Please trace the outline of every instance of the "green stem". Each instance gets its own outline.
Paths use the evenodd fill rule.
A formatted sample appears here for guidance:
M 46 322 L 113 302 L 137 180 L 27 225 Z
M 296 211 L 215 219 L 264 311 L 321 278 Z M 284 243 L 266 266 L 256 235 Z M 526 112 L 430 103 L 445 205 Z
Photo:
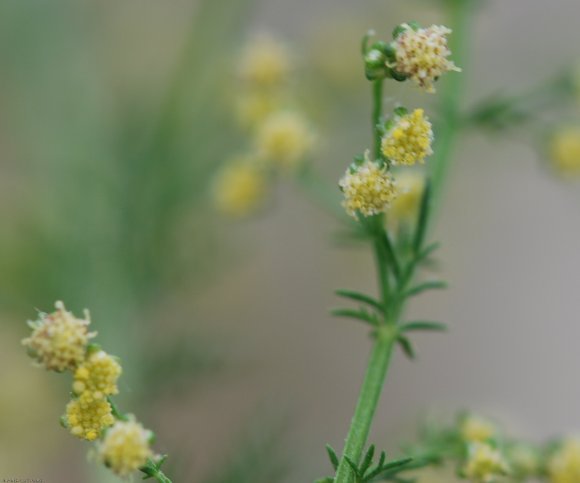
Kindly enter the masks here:
M 383 92 L 383 79 L 380 79 L 373 82 L 373 100 L 372 123 L 374 143 L 374 156 L 377 160 L 381 158 L 381 134 L 379 128 L 382 114 Z
M 442 105 L 441 120 L 437 127 L 436 134 L 437 143 L 434 150 L 434 154 L 429 163 L 432 169 L 431 181 L 432 185 L 432 203 L 436 209 L 439 205 L 444 183 L 446 178 L 456 137 L 460 127 L 460 104 L 465 73 L 450 73 L 442 83 Z M 449 24 L 453 32 L 450 37 L 449 46 L 456 64 L 465 71 L 467 58 L 468 45 L 467 41 L 469 29 L 469 15 L 472 4 L 471 0 L 448 0 L 450 10 L 449 15 L 450 20 Z
M 391 358 L 392 351 L 396 338 L 392 325 L 382 327 L 378 330 L 376 342 L 372 351 L 358 401 L 345 444 L 343 455 L 338 467 L 334 483 L 352 483 L 354 475 L 345 457 L 358 464 L 363 450 L 367 440 L 372 422 L 382 390 Z
M 158 482 L 163 483 L 172 483 L 172 481 L 167 477 L 166 477 L 162 471 L 160 471 L 155 475 L 155 478 Z

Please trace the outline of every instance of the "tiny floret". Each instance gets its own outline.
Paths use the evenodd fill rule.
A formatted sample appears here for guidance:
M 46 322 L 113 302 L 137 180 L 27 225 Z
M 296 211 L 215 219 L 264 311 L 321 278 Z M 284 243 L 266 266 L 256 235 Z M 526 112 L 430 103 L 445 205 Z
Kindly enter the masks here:
M 390 160 L 396 165 L 413 165 L 416 163 L 424 163 L 424 159 L 433 153 L 431 146 L 433 139 L 433 135 L 432 126 L 425 115 L 423 109 L 416 109 L 411 113 L 400 116 L 396 116 L 382 140 L 382 152 L 384 156 Z
M 86 361 L 81 364 L 76 370 L 74 376 L 73 391 L 78 395 L 88 391 L 97 399 L 103 396 L 113 395 L 118 393 L 117 382 L 122 370 L 120 365 L 115 358 L 101 350 L 99 350 L 89 355 Z
M 90 391 L 86 391 L 78 397 L 71 400 L 66 407 L 65 421 L 68 428 L 73 435 L 79 438 L 92 441 L 98 438 L 103 430 L 113 425 L 114 419 L 111 406 L 104 396 L 97 398 Z
M 447 36 L 452 32 L 448 27 L 433 25 L 426 28 L 413 28 L 407 24 L 403 24 L 401 30 L 394 42 L 396 60 L 388 66 L 392 68 L 397 72 L 409 78 L 422 88 L 431 93 L 435 92 L 434 83 L 440 76 L 449 71 L 462 71 L 454 63 L 447 58 L 451 53 L 447 45 Z
M 87 313 L 84 319 L 78 319 L 70 312 L 66 310 L 62 301 L 55 304 L 57 310 L 50 314 L 41 314 L 40 319 L 29 323 L 33 330 L 31 336 L 23 340 L 22 344 L 27 348 L 31 356 L 47 369 L 61 372 L 65 370 L 74 370 L 84 360 L 89 339 L 95 336 L 95 333 L 91 333 L 87 330 L 90 323 Z
M 257 151 L 261 158 L 270 164 L 285 169 L 294 169 L 301 163 L 312 148 L 314 139 L 307 121 L 298 113 L 286 111 L 281 111 L 273 114 L 266 119 L 258 131 L 257 136 Z
M 394 179 L 384 166 L 380 166 L 375 162 L 370 160 L 367 152 L 365 161 L 359 166 L 351 166 L 339 182 L 339 185 L 344 195 L 344 200 L 342 204 L 349 215 L 357 219 L 359 213 L 366 217 L 374 215 L 385 211 L 397 195 L 397 189 Z
M 281 83 L 285 80 L 289 73 L 291 65 L 290 58 L 287 48 L 282 44 L 274 39 L 266 35 L 263 35 L 250 42 L 242 53 L 239 66 L 241 79 L 260 88 L 269 88 L 277 85 Z
M 460 433 L 463 440 L 469 443 L 476 442 L 482 443 L 487 441 L 495 435 L 496 429 L 494 425 L 488 421 L 478 416 L 468 415 L 462 421 L 460 427 Z
M 577 483 L 580 479 L 580 439 L 574 438 L 570 438 L 562 443 L 558 450 L 552 456 L 548 463 L 548 469 L 549 481 L 552 483 Z
M 153 454 L 149 444 L 152 434 L 150 431 L 144 429 L 142 425 L 133 419 L 126 421 L 117 421 L 114 426 L 107 431 L 103 440 L 99 447 L 99 454 L 104 464 L 110 468 L 114 473 L 122 477 L 126 477 L 146 464 L 147 460 L 153 457 Z
M 508 472 L 508 466 L 502 455 L 498 450 L 487 444 L 481 443 L 473 443 L 469 445 L 468 454 L 468 460 L 463 470 L 464 476 L 473 482 L 482 483 L 488 483 L 494 481 L 497 477 L 506 475 Z
M 266 196 L 267 188 L 267 178 L 262 168 L 250 159 L 242 157 L 231 161 L 220 171 L 214 181 L 213 192 L 213 197 L 215 205 L 218 211 L 227 216 L 236 217 L 241 217 L 250 215 L 258 209 Z

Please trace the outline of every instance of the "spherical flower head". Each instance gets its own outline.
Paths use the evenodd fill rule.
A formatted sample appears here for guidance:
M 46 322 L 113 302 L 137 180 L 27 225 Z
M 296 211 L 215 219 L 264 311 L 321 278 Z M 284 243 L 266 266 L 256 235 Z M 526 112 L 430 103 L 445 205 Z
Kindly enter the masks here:
M 389 125 L 388 129 L 382 140 L 381 147 L 383 155 L 390 160 L 396 165 L 413 165 L 417 163 L 424 163 L 425 158 L 433 153 L 431 146 L 433 139 L 432 125 L 424 114 L 424 109 L 416 109 L 411 113 L 396 116 Z
M 413 28 L 407 24 L 403 24 L 401 30 L 393 42 L 395 49 L 395 61 L 388 65 L 398 73 L 405 75 L 429 93 L 435 93 L 434 83 L 440 76 L 449 71 L 462 71 L 454 63 L 447 58 L 451 53 L 447 45 L 447 36 L 452 32 L 448 27 L 433 25 L 426 28 Z
M 552 483 L 576 483 L 580 481 L 580 439 L 574 438 L 570 438 L 562 443 L 558 450 L 553 454 L 548 463 L 548 469 L 549 481 Z
M 560 129 L 553 134 L 550 147 L 550 151 L 552 166 L 557 173 L 565 177 L 576 176 L 580 176 L 580 126 L 571 126 Z
M 66 425 L 72 434 L 79 438 L 92 441 L 98 438 L 103 430 L 113 425 L 114 419 L 111 406 L 104 396 L 97 398 L 90 392 L 86 391 L 77 398 L 73 399 L 68 403 L 64 420 Z
M 258 130 L 256 142 L 258 155 L 271 165 L 287 170 L 292 170 L 298 167 L 312 148 L 314 141 L 310 127 L 303 116 L 295 112 L 282 111 L 273 114 L 267 118 Z
M 415 171 L 406 171 L 396 173 L 397 181 L 398 195 L 391 204 L 388 217 L 390 222 L 398 223 L 411 221 L 416 219 L 424 192 L 426 182 L 425 177 L 422 173 Z
M 243 217 L 252 214 L 260 207 L 266 196 L 268 184 L 266 175 L 262 167 L 249 158 L 240 157 L 226 164 L 214 180 L 213 191 L 213 199 L 216 207 L 223 215 L 234 217 Z
M 87 313 L 84 319 L 78 319 L 66 310 L 62 301 L 55 304 L 57 310 L 51 314 L 42 314 L 39 320 L 29 323 L 33 330 L 31 336 L 23 340 L 22 344 L 27 348 L 31 356 L 47 369 L 61 372 L 65 370 L 73 370 L 84 360 L 89 339 L 95 336 L 95 333 L 91 333 L 87 330 L 90 323 Z
M 114 473 L 122 477 L 126 477 L 146 464 L 147 460 L 154 457 L 149 445 L 152 435 L 150 431 L 144 429 L 142 425 L 130 418 L 128 421 L 117 421 L 106 433 L 103 440 L 98 449 L 100 457 L 105 465 L 111 469 Z
M 386 168 L 369 159 L 367 154 L 364 162 L 360 165 L 351 165 L 339 183 L 340 188 L 344 196 L 344 200 L 342 204 L 348 214 L 358 220 L 359 213 L 366 217 L 374 215 L 385 211 L 397 195 L 397 188 L 394 180 Z
M 478 416 L 472 415 L 468 415 L 461 421 L 460 428 L 460 433 L 463 440 L 468 443 L 477 442 L 483 443 L 494 437 L 496 433 L 496 427 L 490 422 Z
M 291 67 L 290 56 L 287 49 L 283 44 L 268 36 L 262 35 L 247 45 L 241 56 L 239 67 L 240 75 L 243 80 L 257 87 L 264 88 L 271 88 L 283 82 L 287 77 Z
M 274 93 L 262 90 L 254 90 L 243 94 L 237 98 L 236 103 L 237 116 L 239 121 L 242 126 L 253 129 L 260 125 L 268 116 L 279 109 L 283 102 L 283 96 L 279 93 Z
M 487 444 L 477 442 L 470 444 L 468 451 L 468 459 L 463 471 L 464 476 L 474 482 L 483 483 L 488 483 L 493 481 L 498 477 L 508 474 L 508 466 L 502 455 L 498 450 Z
M 74 376 L 73 391 L 78 395 L 82 394 L 87 391 L 91 393 L 97 399 L 118 393 L 117 381 L 122 371 L 121 367 L 115 358 L 101 350 L 90 354 L 85 362 L 82 363 L 75 371 Z

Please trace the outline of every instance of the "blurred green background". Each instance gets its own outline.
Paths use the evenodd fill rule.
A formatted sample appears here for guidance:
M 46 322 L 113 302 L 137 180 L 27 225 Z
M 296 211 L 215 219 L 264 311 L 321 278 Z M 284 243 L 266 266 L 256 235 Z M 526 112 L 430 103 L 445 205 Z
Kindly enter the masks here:
M 26 333 L 25 321 L 61 299 L 77 313 L 88 306 L 102 346 L 123 360 L 120 403 L 157 432 L 157 450 L 171 454 L 167 469 L 176 481 L 238 482 L 309 481 L 328 472 L 324 443 L 341 448 L 367 358 L 368 342 L 361 327 L 329 318 L 327 309 L 337 303 L 331 294 L 338 286 L 373 291 L 372 259 L 364 250 L 347 251 L 330 243 L 337 223 L 292 183 L 281 183 L 271 208 L 255 219 L 234 222 L 215 215 L 207 195 L 215 169 L 246 142 L 233 119 L 232 100 L 236 93 L 235 62 L 241 47 L 254 33 L 266 31 L 285 41 L 295 52 L 298 75 L 297 92 L 318 131 L 320 146 L 314 165 L 332 187 L 352 158 L 368 145 L 369 88 L 360 70 L 359 37 L 371 26 L 386 37 L 392 26 L 412 18 L 424 23 L 445 22 L 441 1 L 224 0 L 115 2 L 91 0 L 0 1 L 0 316 L 0 477 L 33 477 L 57 482 L 109 481 L 85 456 L 88 446 L 73 439 L 57 423 L 67 401 L 68 380 L 33 369 L 18 342 Z M 578 186 L 550 177 L 539 161 L 540 146 L 471 133 L 458 148 L 436 235 L 443 241 L 441 268 L 453 287 L 443 294 L 430 295 L 412 307 L 415 315 L 448 321 L 453 331 L 446 337 L 421 337 L 417 364 L 396 358 L 372 439 L 390 448 L 411 435 L 415 421 L 430 407 L 450 412 L 464 405 L 503 417 L 525 436 L 540 438 L 577 429 L 580 389 L 567 374 L 580 364 L 580 354 L 576 349 L 580 227 Z M 497 92 L 524 90 L 579 57 L 577 20 L 580 10 L 577 1 L 491 0 L 480 3 L 472 31 L 466 105 Z M 433 106 L 437 100 L 404 86 L 394 86 L 389 94 L 414 106 Z

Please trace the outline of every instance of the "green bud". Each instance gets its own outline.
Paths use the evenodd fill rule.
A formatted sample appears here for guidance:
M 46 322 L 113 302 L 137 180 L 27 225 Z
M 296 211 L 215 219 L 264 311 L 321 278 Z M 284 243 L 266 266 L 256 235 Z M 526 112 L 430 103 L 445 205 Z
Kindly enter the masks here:
M 374 48 L 370 49 L 365 56 L 365 69 L 379 69 L 384 67 L 386 59 L 385 56 L 381 50 Z
M 395 80 L 399 82 L 403 82 L 403 81 L 407 80 L 408 76 L 404 74 L 400 73 L 393 69 L 389 69 L 390 72 L 389 73 L 391 77 Z
M 402 106 L 401 106 L 394 109 L 394 114 L 399 117 L 402 117 L 408 114 L 408 109 Z
M 421 28 L 421 26 L 418 22 L 413 20 L 413 21 L 408 22 L 407 24 L 412 30 L 417 31 Z
M 409 28 L 409 24 L 405 23 L 404 24 L 400 24 L 395 27 L 392 34 L 393 35 L 393 39 L 395 40 L 404 32 Z

